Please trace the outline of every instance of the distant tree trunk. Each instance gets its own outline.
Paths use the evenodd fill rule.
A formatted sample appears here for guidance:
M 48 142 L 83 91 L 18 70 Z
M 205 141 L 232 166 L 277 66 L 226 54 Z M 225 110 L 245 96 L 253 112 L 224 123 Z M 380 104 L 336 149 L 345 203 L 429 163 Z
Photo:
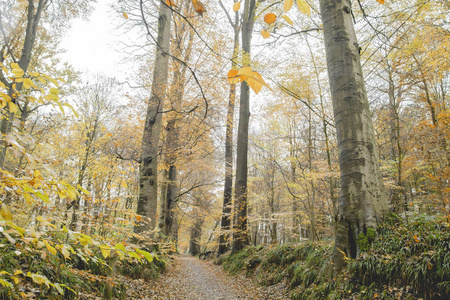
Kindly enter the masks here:
M 201 250 L 200 247 L 201 238 L 202 232 L 202 227 L 204 222 L 204 218 L 200 211 L 200 201 L 197 197 L 194 209 L 194 214 L 195 212 L 193 225 L 192 225 L 190 234 L 189 253 L 194 256 L 199 255 Z
M 143 216 L 143 222 L 138 222 L 134 228 L 135 234 L 154 229 L 156 222 L 157 200 L 157 184 L 158 146 L 160 137 L 162 114 L 165 99 L 168 80 L 168 74 L 170 37 L 170 33 L 172 13 L 171 9 L 161 0 L 159 12 L 156 54 L 151 95 L 147 110 L 141 149 L 141 159 L 139 177 L 139 193 L 136 213 Z
M 236 170 L 235 191 L 235 203 L 234 207 L 235 215 L 235 228 L 233 236 L 233 252 L 241 250 L 244 246 L 248 244 L 247 219 L 247 180 L 248 140 L 248 132 L 250 112 L 249 102 L 250 98 L 248 85 L 245 81 L 241 83 L 239 121 L 238 129 L 237 148 Z M 242 49 L 244 53 L 246 65 L 249 65 L 250 57 L 252 31 L 254 23 L 256 6 L 254 0 L 246 0 L 244 6 L 244 13 L 242 25 Z
M 333 260 L 336 270 L 341 269 L 345 264 L 345 255 L 354 259 L 360 251 L 357 239 L 360 234 L 366 235 L 369 228 L 374 230 L 388 209 L 388 204 L 385 195 L 379 165 L 374 133 L 359 55 L 359 48 L 354 30 L 351 9 L 351 4 L 349 0 L 320 0 L 320 5 L 324 32 L 328 72 L 335 119 L 339 154 L 341 178 L 341 193 Z
M 404 196 L 404 189 L 402 185 L 402 169 L 403 157 L 402 148 L 400 142 L 400 121 L 398 111 L 398 99 L 401 95 L 401 91 L 399 91 L 398 96 L 396 98 L 395 91 L 395 86 L 393 78 L 393 71 L 391 67 L 389 67 L 388 72 L 388 83 L 389 87 L 388 92 L 389 98 L 390 126 L 391 158 L 392 160 L 396 161 L 397 169 L 397 181 L 395 186 L 391 189 L 391 203 L 394 213 L 399 214 L 403 213 L 408 208 L 405 204 Z
M 229 248 L 229 238 L 231 226 L 232 196 L 233 174 L 233 139 L 234 117 L 236 94 L 236 85 L 234 82 L 230 87 L 229 101 L 228 106 L 226 122 L 225 156 L 225 175 L 224 190 L 223 207 L 221 223 L 221 232 L 219 238 L 219 243 L 218 254 L 224 254 Z M 230 24 L 234 27 L 234 45 L 232 61 L 232 69 L 235 69 L 237 65 L 237 61 L 239 50 L 239 12 L 236 10 L 234 24 Z

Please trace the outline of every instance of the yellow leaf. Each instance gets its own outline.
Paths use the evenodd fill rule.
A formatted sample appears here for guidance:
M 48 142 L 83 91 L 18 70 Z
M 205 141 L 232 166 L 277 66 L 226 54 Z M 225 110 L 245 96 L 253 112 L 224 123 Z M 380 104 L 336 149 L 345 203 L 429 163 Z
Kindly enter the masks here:
M 285 21 L 290 25 L 293 26 L 293 21 L 288 17 L 290 16 L 284 15 L 282 16 Z
M 53 94 L 59 94 L 60 93 L 58 89 L 56 88 L 50 88 L 50 93 Z
M 177 7 L 177 6 L 173 0 L 166 0 L 165 2 L 167 6 L 172 6 Z
M 238 76 L 238 70 L 230 70 L 227 75 L 229 84 L 235 84 L 241 82 L 243 80 L 241 76 Z
M 6 87 L 3 82 L 0 81 L 0 88 L 1 88 L 5 89 Z
M 293 5 L 293 1 L 295 0 L 285 0 L 284 5 L 284 11 L 287 12 L 290 10 Z
M 17 275 L 20 274 L 24 275 L 23 271 L 19 270 L 16 270 L 13 275 Z
M 43 241 L 48 251 L 54 255 L 58 254 L 57 253 L 57 250 L 46 241 L 44 239 Z
M 8 287 L 12 287 L 12 284 L 9 282 L 0 278 L 0 284 L 3 286 Z
M 200 15 L 202 15 L 205 11 L 206 13 L 206 10 L 203 4 L 198 0 L 191 0 L 194 7 L 194 11 L 198 13 Z
M 252 72 L 252 76 L 249 76 L 246 80 L 248 84 L 253 90 L 257 95 L 265 84 L 267 87 L 267 85 L 260 74 L 256 72 Z
M 273 13 L 267 13 L 264 17 L 264 21 L 268 24 L 270 25 L 271 24 L 275 22 L 277 18 L 277 16 Z
M 12 278 L 16 285 L 20 282 L 18 281 L 20 281 L 18 277 L 14 276 L 11 276 L 11 280 Z
M 264 30 L 262 30 L 261 33 L 262 37 L 265 39 L 269 38 L 271 35 L 268 31 Z
M 12 215 L 11 213 L 5 204 L 2 204 L 1 208 L 0 209 L 0 214 L 4 220 L 9 221 L 13 220 L 12 219 Z
M 243 80 L 245 80 L 248 76 L 252 76 L 253 71 L 252 71 L 251 67 L 243 67 L 245 68 L 241 68 L 238 72 L 237 75 L 241 75 L 243 76 Z
M 25 89 L 29 89 L 30 87 L 37 88 L 30 78 L 24 78 L 23 81 L 23 86 Z
M 310 7 L 306 1 L 304 0 L 297 0 L 297 4 L 300 11 L 305 14 L 309 16 L 310 18 L 311 14 Z
M 377 0 L 377 2 L 381 4 L 385 4 L 385 0 Z
M 15 68 L 11 71 L 15 76 L 16 77 L 23 77 L 24 73 L 24 71 L 20 68 Z
M 105 246 L 101 245 L 100 248 L 102 254 L 105 259 L 109 257 L 111 252 L 111 249 L 107 246 Z
M 21 67 L 17 64 L 19 63 L 11 63 L 11 65 L 10 65 L 12 69 L 20 68 Z
M 8 104 L 11 111 L 12 112 L 16 114 L 18 113 L 18 108 L 16 104 L 12 102 L 9 102 Z
M 36 220 L 40 222 L 46 222 L 41 216 L 37 216 L 39 217 L 36 217 Z
M 235 2 L 233 5 L 233 11 L 236 12 L 240 9 L 240 7 L 241 3 L 239 2 Z
M 121 243 L 117 243 L 115 246 L 115 249 L 124 251 L 125 253 L 126 251 L 126 249 L 123 243 L 119 242 Z
M 123 15 L 125 19 L 128 19 L 128 14 L 125 12 L 123 12 Z

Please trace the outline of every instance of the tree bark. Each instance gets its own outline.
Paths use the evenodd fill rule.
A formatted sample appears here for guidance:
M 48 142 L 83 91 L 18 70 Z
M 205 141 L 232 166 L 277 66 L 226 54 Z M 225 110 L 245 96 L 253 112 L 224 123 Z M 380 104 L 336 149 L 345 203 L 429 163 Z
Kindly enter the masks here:
M 236 93 L 236 84 L 230 84 L 230 90 L 228 108 L 227 112 L 226 127 L 225 154 L 225 175 L 224 190 L 223 207 L 221 223 L 221 231 L 219 239 L 219 245 L 218 254 L 224 254 L 229 248 L 229 231 L 231 227 L 232 194 L 233 176 L 233 138 L 234 116 Z M 235 12 L 234 31 L 234 49 L 232 61 L 232 69 L 236 68 L 239 46 L 239 16 L 238 12 Z
M 173 60 L 173 81 L 170 89 L 169 96 L 173 112 L 169 113 L 166 129 L 166 142 L 165 149 L 167 153 L 165 156 L 165 164 L 167 169 L 164 173 L 166 182 L 162 183 L 164 188 L 161 192 L 161 199 L 164 200 L 160 203 L 161 209 L 160 222 L 159 226 L 162 234 L 176 240 L 177 233 L 177 229 L 175 217 L 175 210 L 178 199 L 177 165 L 178 155 L 180 144 L 179 140 L 180 130 L 180 121 L 182 121 L 181 110 L 182 101 L 184 96 L 184 89 L 186 82 L 186 66 L 176 60 Z M 176 38 L 173 42 L 173 52 L 176 57 L 181 57 L 184 50 L 184 62 L 188 62 L 190 58 L 192 50 L 194 33 L 191 27 L 184 23 L 177 30 Z M 185 13 L 189 13 L 191 6 L 183 7 Z M 183 48 L 187 37 L 187 49 Z
M 349 0 L 320 0 L 320 5 L 325 41 L 327 64 L 337 135 L 341 180 L 340 202 L 337 223 L 333 260 L 336 270 L 341 269 L 345 264 L 345 256 L 355 258 L 360 251 L 357 241 L 360 234 L 366 235 L 369 228 L 374 230 L 388 209 L 388 204 L 384 192 L 380 169 L 378 163 L 378 157 L 369 107 L 360 61 L 359 48 L 354 30 L 351 9 L 351 4 Z
M 47 6 L 49 0 L 39 0 L 38 5 L 35 12 L 35 7 L 34 0 L 28 0 L 27 21 L 27 25 L 24 42 L 22 49 L 21 56 L 18 62 L 19 67 L 24 71 L 24 77 L 27 72 L 31 59 L 32 50 L 36 39 L 36 33 L 41 17 L 43 9 Z M 12 125 L 14 118 L 14 114 L 7 105 L 2 111 L 2 120 L 0 130 L 3 137 L 11 132 Z M 16 103 L 16 98 L 13 97 L 13 94 L 19 94 L 22 88 L 23 84 L 18 82 L 16 85 L 16 93 L 13 89 L 13 83 L 4 82 L 9 88 L 8 93 L 13 103 Z M 0 158 L 0 169 L 4 166 L 6 155 L 6 144 L 1 145 Z
M 159 10 L 156 54 L 151 94 L 149 104 L 147 110 L 141 149 L 141 158 L 139 178 L 139 182 L 140 186 L 136 213 L 143 217 L 143 221 L 136 224 L 134 228 L 135 234 L 154 229 L 156 223 L 157 201 L 157 176 L 158 154 L 158 146 L 160 137 L 162 114 L 168 80 L 168 73 L 170 37 L 171 20 L 172 16 L 171 10 L 165 3 L 161 1 Z
M 233 236 L 233 252 L 241 250 L 244 246 L 248 244 L 247 221 L 247 181 L 248 139 L 248 132 L 250 112 L 249 105 L 250 96 L 248 84 L 245 81 L 241 83 L 239 121 L 238 129 L 237 148 L 236 170 L 235 193 L 235 203 L 234 207 L 235 215 L 235 228 Z M 254 0 L 246 0 L 244 6 L 244 13 L 242 25 L 242 48 L 244 55 L 244 66 L 250 66 L 250 61 L 251 39 L 255 16 L 256 5 Z

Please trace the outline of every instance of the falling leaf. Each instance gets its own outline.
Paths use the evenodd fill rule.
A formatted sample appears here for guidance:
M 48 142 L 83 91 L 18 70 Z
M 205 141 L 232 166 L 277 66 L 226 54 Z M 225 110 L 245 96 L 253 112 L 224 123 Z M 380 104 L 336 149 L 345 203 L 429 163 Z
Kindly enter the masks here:
M 229 84 L 235 84 L 241 82 L 242 82 L 243 79 L 241 75 L 240 77 L 238 74 L 238 70 L 230 70 L 227 75 L 228 80 Z
M 414 235 L 413 237 L 416 243 L 417 242 L 418 243 L 419 241 L 420 243 L 420 241 L 417 235 Z
M 136 215 L 136 220 L 137 222 L 142 220 L 142 217 L 140 215 Z
M 205 11 L 206 13 L 206 10 L 203 4 L 198 0 L 191 0 L 194 7 L 194 11 L 198 13 L 200 15 L 202 15 Z
M 125 19 L 128 19 L 128 14 L 125 12 L 123 12 L 123 15 Z
M 265 39 L 269 38 L 271 35 L 268 31 L 264 30 L 262 30 L 261 33 L 262 37 Z
M 246 77 L 252 76 L 253 71 L 252 71 L 251 67 L 243 67 L 245 68 L 241 68 L 238 72 L 237 75 L 241 75 L 243 76 L 243 80 L 245 80 L 248 78 Z
M 377 2 L 381 4 L 385 4 L 385 0 L 377 0 Z
M 292 8 L 294 0 L 285 0 L 284 5 L 284 11 L 287 12 Z
M 177 6 L 174 1 L 175 0 L 166 0 L 165 2 L 167 6 L 170 6 L 177 7 Z
M 252 76 L 249 76 L 246 80 L 248 84 L 257 95 L 265 84 L 266 87 L 267 85 L 264 80 L 260 74 L 254 71 L 252 72 Z
M 270 25 L 271 24 L 275 22 L 277 18 L 277 16 L 273 13 L 267 13 L 264 17 L 264 21 L 268 24 Z
M 240 9 L 240 7 L 241 3 L 239 2 L 235 2 L 233 5 L 233 11 L 236 12 Z
M 293 21 L 288 17 L 290 16 L 284 15 L 282 16 L 285 21 L 292 26 L 293 26 Z
M 309 16 L 310 18 L 311 14 L 310 7 L 306 1 L 304 0 L 297 0 L 297 4 L 300 11 L 305 14 Z

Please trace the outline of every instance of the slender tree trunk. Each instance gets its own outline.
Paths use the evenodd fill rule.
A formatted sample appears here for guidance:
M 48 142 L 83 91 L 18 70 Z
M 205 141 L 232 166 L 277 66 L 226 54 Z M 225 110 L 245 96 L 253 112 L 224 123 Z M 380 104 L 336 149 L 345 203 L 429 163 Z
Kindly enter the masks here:
M 234 207 L 235 215 L 235 230 L 233 236 L 233 252 L 241 250 L 244 246 L 248 244 L 247 219 L 247 180 L 248 140 L 248 132 L 250 112 L 249 103 L 250 97 L 248 84 L 245 81 L 241 83 L 239 121 L 238 129 L 237 148 L 236 173 L 235 190 L 235 203 Z M 256 7 L 255 0 L 246 0 L 244 6 L 244 17 L 242 25 L 242 49 L 244 53 L 244 65 L 249 65 L 250 60 L 251 40 Z
M 172 13 L 170 8 L 161 0 L 159 12 L 156 54 L 151 95 L 147 111 L 141 150 L 141 158 L 139 178 L 139 182 L 140 186 L 136 213 L 143 216 L 143 221 L 135 225 L 134 232 L 139 233 L 154 229 L 156 223 L 157 201 L 157 182 L 158 146 L 160 137 L 162 114 L 165 99 L 168 80 L 168 74 L 170 37 L 170 33 Z
M 37 7 L 35 7 L 35 0 L 28 0 L 27 21 L 27 26 L 21 56 L 18 62 L 19 67 L 24 71 L 24 77 L 27 72 L 31 59 L 32 50 L 36 39 L 36 34 L 43 10 L 48 4 L 48 0 L 39 0 Z M 2 119 L 0 129 L 1 135 L 3 137 L 10 133 L 15 114 L 7 106 L 2 109 Z M 13 88 L 13 83 L 4 82 L 8 87 L 8 94 L 11 98 L 12 102 L 17 104 L 16 99 L 12 94 L 19 94 L 24 84 L 20 83 L 15 84 L 15 92 Z M 6 144 L 2 143 L 0 153 L 0 168 L 3 168 L 6 156 Z
M 224 188 L 223 209 L 221 223 L 221 231 L 219 239 L 219 245 L 218 254 L 224 254 L 229 248 L 228 241 L 229 243 L 229 231 L 231 227 L 232 194 L 233 176 L 233 139 L 234 117 L 234 113 L 236 94 L 236 84 L 230 84 L 230 90 L 228 108 L 227 112 L 226 127 L 225 154 L 225 179 Z M 234 50 L 232 62 L 232 68 L 236 68 L 239 49 L 239 37 L 238 12 L 235 13 L 234 36 Z
M 354 30 L 351 9 L 351 4 L 349 0 L 320 0 L 320 5 L 323 24 L 328 71 L 336 126 L 341 178 L 341 185 L 340 202 L 333 260 L 336 269 L 341 269 L 345 264 L 345 256 L 355 258 L 360 251 L 357 241 L 359 234 L 365 235 L 370 227 L 373 231 L 388 209 L 388 204 L 385 195 L 379 165 L 374 133 L 359 55 L 359 47 Z

